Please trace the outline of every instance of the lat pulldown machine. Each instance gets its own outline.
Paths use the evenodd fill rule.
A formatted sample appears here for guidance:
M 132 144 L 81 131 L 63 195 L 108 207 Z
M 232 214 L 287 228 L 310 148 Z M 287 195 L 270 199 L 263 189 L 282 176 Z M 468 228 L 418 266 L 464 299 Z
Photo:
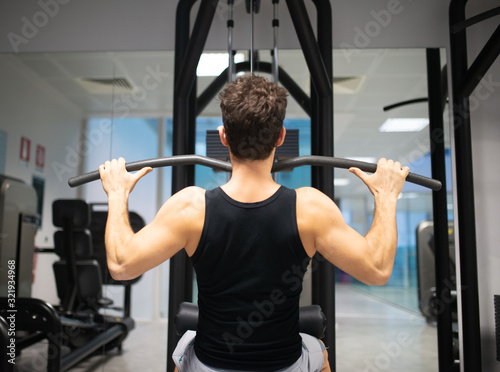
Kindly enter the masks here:
M 234 25 L 232 9 L 233 1 L 229 0 L 228 34 L 229 66 L 197 99 L 196 88 L 196 69 L 218 4 L 217 0 L 202 0 L 191 34 L 189 22 L 191 9 L 196 0 L 179 0 L 176 17 L 176 34 L 173 129 L 173 156 L 169 158 L 153 159 L 127 164 L 127 170 L 132 171 L 148 166 L 155 167 L 172 166 L 172 194 L 194 183 L 194 163 L 230 172 L 231 168 L 229 163 L 196 155 L 185 155 L 194 153 L 195 129 L 195 117 L 227 82 L 233 79 L 236 71 L 259 71 L 271 73 L 274 80 L 282 83 L 311 117 L 311 156 L 284 160 L 276 163 L 272 172 L 282 171 L 305 165 L 312 165 L 312 185 L 333 199 L 333 167 L 347 168 L 355 166 L 370 172 L 375 171 L 377 165 L 344 159 L 333 158 L 332 28 L 331 19 L 331 9 L 329 0 L 313 0 L 318 16 L 317 20 L 318 38 L 316 38 L 303 0 L 285 0 L 311 75 L 311 97 L 307 96 L 285 71 L 279 68 L 277 61 L 277 32 L 279 24 L 277 17 L 278 0 L 273 0 L 274 14 L 273 24 L 275 45 L 273 51 L 273 64 L 268 64 L 256 61 L 253 44 L 253 28 L 251 39 L 250 62 L 234 64 L 232 44 L 232 29 Z M 168 344 L 167 353 L 167 371 L 173 372 L 174 365 L 170 357 L 179 339 L 175 329 L 176 315 L 182 302 L 192 302 L 192 286 L 193 274 L 191 265 L 184 251 L 170 258 L 170 282 L 177 284 L 170 287 Z M 315 257 L 317 270 L 313 273 L 313 295 L 312 302 L 319 305 L 329 320 L 324 335 L 324 340 L 329 349 L 331 369 L 335 371 L 335 273 L 333 265 L 320 257 Z M 437 190 L 441 188 L 441 182 L 412 174 L 406 180 Z M 97 171 L 68 180 L 72 187 L 100 178 Z M 246 0 L 247 9 L 252 16 L 260 8 L 260 0 Z

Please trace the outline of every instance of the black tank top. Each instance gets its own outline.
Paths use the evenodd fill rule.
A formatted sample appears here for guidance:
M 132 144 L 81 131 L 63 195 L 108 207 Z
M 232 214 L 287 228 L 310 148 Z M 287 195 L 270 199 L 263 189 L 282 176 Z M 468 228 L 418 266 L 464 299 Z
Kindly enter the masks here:
M 305 251 L 299 236 L 296 218 L 296 192 L 283 186 L 267 200 L 255 203 L 243 203 L 235 201 L 219 188 L 206 192 L 206 212 L 203 230 L 199 244 L 192 258 L 198 285 L 199 322 L 194 346 L 196 355 L 202 363 L 215 368 L 249 371 L 275 371 L 292 365 L 301 355 L 301 338 L 299 334 L 299 299 L 302 288 L 302 280 L 310 260 Z

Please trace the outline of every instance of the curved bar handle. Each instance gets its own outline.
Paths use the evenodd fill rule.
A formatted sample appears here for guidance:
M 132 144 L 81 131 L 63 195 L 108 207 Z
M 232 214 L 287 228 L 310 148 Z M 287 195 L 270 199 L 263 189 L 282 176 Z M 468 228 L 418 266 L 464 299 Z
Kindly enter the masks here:
M 374 173 L 378 165 L 370 163 L 348 159 L 323 156 L 302 156 L 279 161 L 275 163 L 272 169 L 272 172 L 276 172 L 293 169 L 297 167 L 309 165 L 314 166 L 324 166 L 347 169 L 355 166 L 363 171 Z M 428 188 L 434 191 L 441 190 L 442 184 L 440 181 L 416 174 L 412 173 L 409 173 L 406 179 L 406 181 Z
M 213 168 L 214 169 L 222 171 L 231 172 L 232 168 L 229 162 L 206 157 L 199 155 L 178 155 L 169 157 L 150 159 L 127 163 L 126 168 L 128 172 L 140 170 L 145 167 L 157 168 L 162 167 L 181 165 L 201 165 Z M 74 187 L 82 185 L 89 182 L 95 181 L 100 179 L 99 171 L 94 171 L 89 173 L 70 178 L 68 181 L 69 187 Z
M 302 156 L 279 161 L 273 164 L 272 172 L 276 172 L 293 169 L 297 167 L 309 165 L 314 166 L 324 166 L 347 169 L 355 167 L 367 172 L 376 172 L 377 164 L 375 164 L 347 159 L 323 156 Z M 228 162 L 199 155 L 178 155 L 170 157 L 151 159 L 128 163 L 126 165 L 127 171 L 136 171 L 146 167 L 156 168 L 161 167 L 181 165 L 199 165 L 206 166 L 221 171 L 232 172 L 232 165 Z M 406 181 L 437 191 L 441 189 L 442 185 L 440 181 L 412 173 L 411 173 L 407 176 Z M 99 171 L 95 171 L 68 179 L 69 187 L 75 187 L 100 179 Z

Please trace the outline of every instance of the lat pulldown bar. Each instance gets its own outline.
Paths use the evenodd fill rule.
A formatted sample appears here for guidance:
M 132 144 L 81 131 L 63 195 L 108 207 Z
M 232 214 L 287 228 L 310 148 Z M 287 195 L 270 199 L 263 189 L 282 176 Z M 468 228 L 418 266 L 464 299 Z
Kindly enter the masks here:
M 277 172 L 294 169 L 294 168 L 308 165 L 313 166 L 330 167 L 348 169 L 352 167 L 356 167 L 367 172 L 376 172 L 377 164 L 339 158 L 322 156 L 302 156 L 279 161 L 273 164 L 272 172 Z M 183 165 L 199 165 L 206 166 L 221 171 L 232 172 L 232 165 L 228 162 L 198 155 L 179 155 L 169 157 L 145 160 L 127 163 L 125 168 L 129 171 L 136 171 L 146 167 L 156 168 L 161 167 Z M 410 173 L 407 177 L 407 181 L 413 183 L 435 190 L 439 190 L 442 186 L 441 182 L 418 174 Z M 75 187 L 100 179 L 99 171 L 95 171 L 75 177 L 69 179 L 68 183 L 70 187 Z

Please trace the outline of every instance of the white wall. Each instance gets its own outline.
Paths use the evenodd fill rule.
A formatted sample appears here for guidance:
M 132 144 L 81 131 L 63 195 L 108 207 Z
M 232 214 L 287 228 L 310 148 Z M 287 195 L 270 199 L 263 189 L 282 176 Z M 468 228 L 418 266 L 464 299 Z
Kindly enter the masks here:
M 63 51 L 152 50 L 167 50 L 174 45 L 174 34 L 171 28 L 175 18 L 175 0 L 108 0 L 104 1 L 94 0 L 18 0 L 14 1 L 0 0 L 0 52 Z
M 37 0 L 18 0 L 14 1 L 2 0 L 0 4 L 0 52 L 77 51 L 173 50 L 175 38 L 174 28 L 177 0 Z M 417 47 L 441 47 L 447 45 L 447 22 L 448 0 L 332 0 L 333 28 L 333 40 L 335 48 L 346 48 L 350 45 L 356 48 Z M 207 50 L 227 50 L 227 1 L 220 0 L 206 46 Z M 259 48 L 271 47 L 272 39 L 271 17 L 272 10 L 270 1 L 261 1 L 261 12 L 255 16 L 255 45 Z M 246 14 L 244 0 L 235 0 L 235 17 L 234 44 L 236 48 L 249 49 L 251 24 L 250 16 Z M 282 1 L 279 8 L 280 22 L 280 49 L 298 48 L 299 44 L 291 23 L 286 3 Z M 311 18 L 315 20 L 315 8 L 312 1 L 305 1 Z M 193 19 L 196 11 L 199 1 L 193 7 Z
M 483 371 L 500 371 L 500 362 L 496 361 L 494 308 L 493 299 L 494 294 L 500 294 L 500 230 L 498 226 L 498 215 L 500 207 L 500 174 L 498 167 L 500 152 L 500 58 L 498 58 L 487 73 L 471 96 L 471 119 L 474 173 L 475 208 L 476 219 L 479 285 L 480 314 L 483 364 Z M 473 61 L 500 22 L 498 16 L 478 25 L 473 26 L 468 29 L 468 35 L 469 65 Z M 499 5 L 497 0 L 469 1 L 467 9 L 468 17 Z
M 78 149 L 82 113 L 64 98 L 41 82 L 27 71 L 21 68 L 14 57 L 9 55 L 0 55 L 0 121 L 0 129 L 7 133 L 7 142 L 5 172 L 7 176 L 18 178 L 31 185 L 33 175 L 45 180 L 42 226 L 36 235 L 35 244 L 40 247 L 53 247 L 53 234 L 51 206 L 55 198 L 75 198 L 76 192 L 67 185 L 67 179 L 77 174 L 78 169 L 77 159 L 68 158 L 69 148 Z M 53 303 L 57 302 L 52 270 L 52 265 L 55 255 L 38 255 L 36 278 L 32 292 L 33 296 Z M 20 160 L 20 144 L 22 135 L 31 140 L 31 154 L 29 163 Z M 41 169 L 35 166 L 34 154 L 37 144 L 45 146 L 45 167 Z M 64 165 L 64 174 L 55 172 L 53 166 L 59 164 Z

